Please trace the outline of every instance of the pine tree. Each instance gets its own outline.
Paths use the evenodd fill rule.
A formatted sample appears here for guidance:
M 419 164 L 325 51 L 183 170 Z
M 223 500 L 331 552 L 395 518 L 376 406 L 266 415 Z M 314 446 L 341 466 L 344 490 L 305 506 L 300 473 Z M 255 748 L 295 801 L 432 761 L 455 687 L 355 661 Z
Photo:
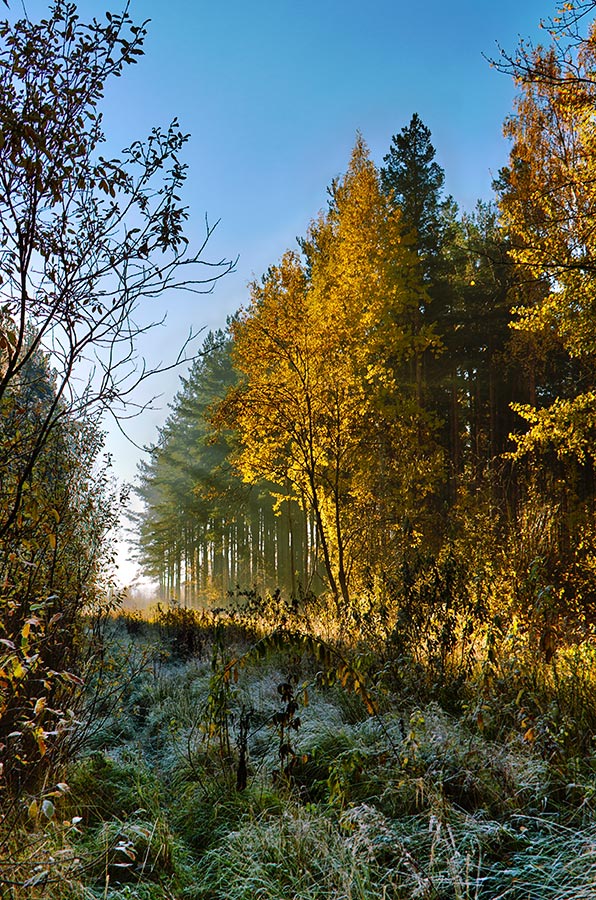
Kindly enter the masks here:
M 145 506 L 138 518 L 140 555 L 147 573 L 158 579 L 162 597 L 191 604 L 214 599 L 219 605 L 229 590 L 254 588 L 273 590 L 278 587 L 294 595 L 309 584 L 308 561 L 305 555 L 305 528 L 302 516 L 296 516 L 296 508 L 286 509 L 284 516 L 274 516 L 275 499 L 265 483 L 250 485 L 242 481 L 229 459 L 234 447 L 234 436 L 224 428 L 213 429 L 211 419 L 213 410 L 238 379 L 230 358 L 231 340 L 229 333 L 220 331 L 207 335 L 200 355 L 191 368 L 172 404 L 172 411 L 163 427 L 148 462 L 141 464 L 137 491 Z
M 452 216 L 454 205 L 451 197 L 443 198 L 445 176 L 444 171 L 435 160 L 436 151 L 431 141 L 431 132 L 416 112 L 399 134 L 393 136 L 389 153 L 383 158 L 386 165 L 381 168 L 381 181 L 383 189 L 391 199 L 392 204 L 400 209 L 403 230 L 409 236 L 421 262 L 425 279 L 429 281 L 440 264 L 441 252 Z
M 415 251 L 425 292 L 412 316 L 412 329 L 417 335 L 433 330 L 436 339 L 424 352 L 411 357 L 408 368 L 402 375 L 403 380 L 409 380 L 418 403 L 435 415 L 443 431 L 445 448 L 452 459 L 458 455 L 456 435 L 458 415 L 454 405 L 454 379 L 455 365 L 451 357 L 452 337 L 456 329 L 455 316 L 459 301 L 456 273 L 460 232 L 456 206 L 452 198 L 444 196 L 445 173 L 435 160 L 436 152 L 431 140 L 431 132 L 415 112 L 407 126 L 393 137 L 389 153 L 384 158 L 385 165 L 381 170 L 381 182 L 392 206 L 400 212 L 403 236 Z

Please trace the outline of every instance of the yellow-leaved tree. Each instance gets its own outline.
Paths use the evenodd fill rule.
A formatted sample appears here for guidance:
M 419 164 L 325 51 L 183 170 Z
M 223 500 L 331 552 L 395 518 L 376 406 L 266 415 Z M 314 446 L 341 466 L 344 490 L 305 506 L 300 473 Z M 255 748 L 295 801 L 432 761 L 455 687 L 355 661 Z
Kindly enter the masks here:
M 439 344 L 432 331 L 412 327 L 425 297 L 416 256 L 400 236 L 399 218 L 381 191 L 378 174 L 362 139 L 358 137 L 346 175 L 332 186 L 330 209 L 315 220 L 302 244 L 303 258 L 291 251 L 252 288 L 251 302 L 233 324 L 233 360 L 242 378 L 217 411 L 216 420 L 235 429 L 239 443 L 234 462 L 247 482 L 269 481 L 280 500 L 295 498 L 313 516 L 317 543 L 334 600 L 348 604 L 369 575 L 389 559 L 390 549 L 406 518 L 414 522 L 440 473 L 440 459 L 433 443 L 430 423 L 418 405 L 413 391 L 400 387 L 400 377 L 409 359 Z
M 563 352 L 554 384 L 546 384 L 534 404 L 515 407 L 528 424 L 528 431 L 517 438 L 519 454 L 536 449 L 554 449 L 558 455 L 579 458 L 596 455 L 596 393 L 595 388 L 596 322 L 596 28 L 593 24 L 584 38 L 560 26 L 551 47 L 522 51 L 516 73 L 520 89 L 514 113 L 506 123 L 505 132 L 513 141 L 509 167 L 502 173 L 500 202 L 503 223 L 509 235 L 512 256 L 519 270 L 521 284 L 541 284 L 546 287 L 533 293 L 533 302 L 522 302 L 517 309 L 517 328 L 538 338 L 540 343 Z

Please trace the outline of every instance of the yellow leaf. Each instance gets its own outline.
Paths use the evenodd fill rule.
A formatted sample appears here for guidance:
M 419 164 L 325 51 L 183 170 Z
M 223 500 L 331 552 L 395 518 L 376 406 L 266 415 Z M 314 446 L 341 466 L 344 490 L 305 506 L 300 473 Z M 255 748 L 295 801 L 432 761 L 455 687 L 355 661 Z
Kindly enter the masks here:
M 26 674 L 26 670 L 19 661 L 18 661 L 13 670 L 12 674 L 15 679 L 19 680 L 23 678 Z
M 61 678 L 67 682 L 79 685 L 84 685 L 83 679 L 76 675 L 70 672 L 64 671 L 59 673 Z
M 52 550 L 55 550 L 57 541 L 56 540 L 56 535 L 53 533 L 49 533 L 48 536 L 48 541 Z
M 45 740 L 45 733 L 42 728 L 38 727 L 33 730 L 33 736 L 37 744 L 40 756 L 44 756 L 47 748 Z

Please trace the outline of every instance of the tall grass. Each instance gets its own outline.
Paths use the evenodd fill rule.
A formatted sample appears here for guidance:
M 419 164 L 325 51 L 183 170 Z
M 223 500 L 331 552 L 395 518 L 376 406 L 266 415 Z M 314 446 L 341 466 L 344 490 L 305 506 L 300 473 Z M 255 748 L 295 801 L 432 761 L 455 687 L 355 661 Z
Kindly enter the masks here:
M 477 636 L 486 649 L 464 682 L 444 664 L 440 696 L 399 671 L 399 665 L 371 652 L 359 670 L 376 692 L 377 708 L 372 716 L 358 695 L 320 676 L 321 661 L 280 642 L 267 655 L 247 654 L 245 665 L 229 668 L 250 647 L 249 632 L 235 621 L 217 631 L 214 618 L 180 621 L 170 614 L 167 628 L 200 629 L 200 654 L 175 653 L 170 638 L 161 645 L 162 623 L 114 624 L 114 660 L 141 659 L 144 664 L 111 669 L 114 682 L 122 675 L 126 685 L 119 702 L 108 709 L 84 752 L 60 777 L 61 789 L 48 784 L 38 796 L 20 797 L 21 826 L 4 839 L 0 856 L 1 900 L 270 900 L 506 900 L 596 900 L 596 754 L 592 738 L 596 730 L 596 652 L 588 640 L 560 647 L 548 663 L 525 631 L 510 622 L 488 640 L 488 628 Z M 290 684 L 295 725 L 282 724 Z M 240 789 L 237 774 L 242 752 L 246 762 L 246 786 Z M 441 703 L 450 691 L 457 695 L 453 702 Z M 353 647 L 340 648 L 348 659 Z

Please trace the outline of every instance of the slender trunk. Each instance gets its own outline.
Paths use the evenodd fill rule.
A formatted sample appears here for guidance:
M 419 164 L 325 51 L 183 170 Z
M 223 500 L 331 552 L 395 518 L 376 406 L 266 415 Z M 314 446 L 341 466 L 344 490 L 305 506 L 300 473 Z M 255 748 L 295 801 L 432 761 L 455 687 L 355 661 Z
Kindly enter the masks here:
M 350 601 L 345 564 L 345 551 L 342 526 L 341 522 L 340 497 L 340 464 L 339 455 L 336 461 L 335 481 L 334 488 L 335 526 L 338 560 L 338 579 L 341 591 L 342 597 L 346 605 L 349 606 Z

